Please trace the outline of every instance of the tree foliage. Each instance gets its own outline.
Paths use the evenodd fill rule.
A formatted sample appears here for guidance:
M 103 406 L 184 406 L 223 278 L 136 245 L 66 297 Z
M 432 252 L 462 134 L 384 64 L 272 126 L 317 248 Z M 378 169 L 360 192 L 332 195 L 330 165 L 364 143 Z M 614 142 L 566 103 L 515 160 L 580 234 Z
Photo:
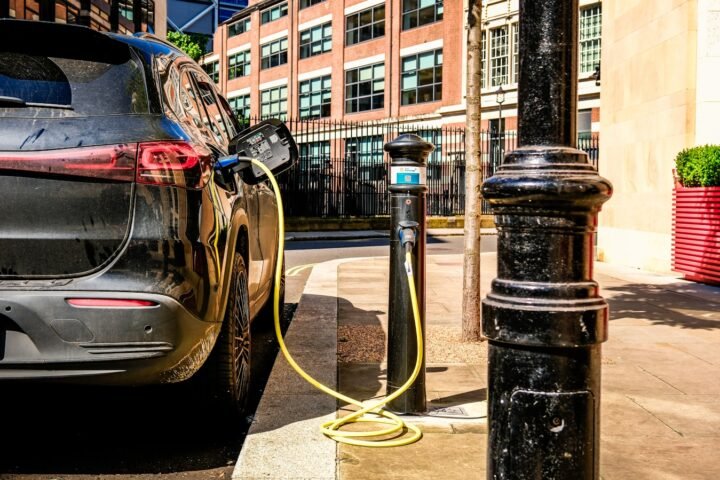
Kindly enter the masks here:
M 686 149 L 680 152 L 675 159 L 677 175 L 681 184 L 685 187 L 703 187 L 720 186 L 720 146 L 716 145 L 707 145 Z
M 205 48 L 206 41 L 205 36 L 182 33 L 184 32 L 169 31 L 167 34 L 167 40 L 172 43 L 194 60 L 197 61 L 206 53 Z

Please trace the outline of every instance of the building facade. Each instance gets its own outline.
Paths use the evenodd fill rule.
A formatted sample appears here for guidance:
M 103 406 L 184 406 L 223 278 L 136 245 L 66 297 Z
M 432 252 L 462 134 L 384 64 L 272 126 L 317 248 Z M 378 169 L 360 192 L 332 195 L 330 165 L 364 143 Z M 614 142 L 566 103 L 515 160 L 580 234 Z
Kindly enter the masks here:
M 397 119 L 409 122 L 430 122 L 436 124 L 461 124 L 465 122 L 466 54 L 466 32 L 467 2 L 435 0 L 251 0 L 250 5 L 219 28 L 215 36 L 213 52 L 202 60 L 204 67 L 214 78 L 235 109 L 245 116 L 281 116 L 295 118 L 329 118 L 350 121 Z M 483 129 L 498 129 L 502 117 L 503 130 L 515 130 L 517 110 L 518 0 L 490 0 L 483 5 Z M 579 126 L 581 132 L 597 132 L 599 128 L 599 104 L 600 88 L 595 79 L 600 60 L 601 4 L 596 0 L 581 0 L 580 22 Z
M 624 0 L 620 2 L 608 2 L 604 16 L 607 23 L 603 33 L 602 120 L 603 148 L 600 155 L 600 173 L 614 184 L 614 194 L 599 216 L 598 255 L 605 261 L 630 267 L 665 272 L 671 271 L 672 237 L 673 168 L 676 155 L 685 148 L 707 144 L 720 144 L 720 130 L 716 127 L 720 114 L 720 89 L 717 81 L 720 70 L 720 0 L 681 0 L 673 2 L 658 2 L 651 0 Z M 639 12 L 648 13 L 642 22 L 637 21 Z
M 130 34 L 137 32 L 150 32 L 165 36 L 165 1 L 146 0 L 0 0 L 0 18 L 11 18 L 47 21 L 84 25 L 99 31 L 109 31 Z

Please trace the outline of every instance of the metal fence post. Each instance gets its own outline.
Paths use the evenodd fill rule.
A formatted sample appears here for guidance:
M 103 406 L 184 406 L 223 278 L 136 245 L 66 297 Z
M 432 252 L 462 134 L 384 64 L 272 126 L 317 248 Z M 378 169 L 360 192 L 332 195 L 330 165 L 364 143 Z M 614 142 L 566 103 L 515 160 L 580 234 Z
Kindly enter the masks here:
M 582 480 L 598 479 L 600 401 L 601 343 L 607 339 L 608 308 L 593 277 L 593 235 L 601 205 L 610 198 L 612 186 L 597 174 L 584 152 L 576 149 L 578 0 L 520 0 L 519 148 L 508 154 L 494 177 L 485 182 L 481 191 L 492 207 L 498 229 L 498 276 L 492 283 L 492 290 L 483 302 L 483 330 L 489 341 L 489 433 L 487 479 L 527 479 Z

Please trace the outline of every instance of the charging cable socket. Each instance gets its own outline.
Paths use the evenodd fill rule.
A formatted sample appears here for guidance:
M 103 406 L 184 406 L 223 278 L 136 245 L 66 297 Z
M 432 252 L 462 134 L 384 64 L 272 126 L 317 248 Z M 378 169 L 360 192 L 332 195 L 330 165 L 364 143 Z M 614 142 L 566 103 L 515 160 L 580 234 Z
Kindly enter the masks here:
M 398 236 L 402 246 L 404 246 L 407 251 L 411 251 L 415 245 L 417 240 L 417 231 L 420 223 L 413 221 L 399 221 Z

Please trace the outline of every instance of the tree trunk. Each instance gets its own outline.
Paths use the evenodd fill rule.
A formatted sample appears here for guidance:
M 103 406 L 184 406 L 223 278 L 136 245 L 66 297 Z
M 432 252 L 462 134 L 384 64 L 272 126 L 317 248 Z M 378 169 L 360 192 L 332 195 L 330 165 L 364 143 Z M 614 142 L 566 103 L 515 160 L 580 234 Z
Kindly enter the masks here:
M 481 202 L 480 191 L 482 180 L 482 173 L 480 153 L 481 101 L 481 43 L 482 27 L 481 22 L 482 0 L 470 0 L 468 14 L 467 59 L 467 85 L 466 98 L 467 110 L 465 145 L 466 188 L 465 207 L 462 321 L 462 341 L 469 342 L 481 340 L 481 299 L 480 290 Z

